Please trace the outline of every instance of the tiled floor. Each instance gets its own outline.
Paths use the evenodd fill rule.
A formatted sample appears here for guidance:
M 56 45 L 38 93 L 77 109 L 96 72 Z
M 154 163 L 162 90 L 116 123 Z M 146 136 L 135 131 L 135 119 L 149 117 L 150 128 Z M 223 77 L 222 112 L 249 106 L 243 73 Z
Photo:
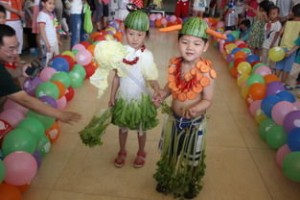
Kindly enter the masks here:
M 161 125 L 148 132 L 147 147 L 148 156 L 146 166 L 140 169 L 133 168 L 132 164 L 137 148 L 137 141 L 135 133 L 130 134 L 127 145 L 129 154 L 126 165 L 123 169 L 118 169 L 113 166 L 112 162 L 118 151 L 118 134 L 117 128 L 111 125 L 103 139 L 104 143 L 101 147 L 89 148 L 82 144 L 77 132 L 82 129 L 96 112 L 106 107 L 109 95 L 105 95 L 100 99 L 96 99 L 96 90 L 86 81 L 83 87 L 76 89 L 75 98 L 68 105 L 67 109 L 82 113 L 83 118 L 80 123 L 73 126 L 61 124 L 62 133 L 59 139 L 52 147 L 51 151 L 44 159 L 38 173 L 27 192 L 23 195 L 25 200 L 162 200 L 173 199 L 172 196 L 161 195 L 155 191 L 155 182 L 153 176 L 159 156 L 157 145 L 160 135 Z M 284 177 L 275 163 L 275 151 L 269 149 L 259 136 L 257 130 L 257 125 L 250 115 L 234 80 L 229 74 L 224 60 L 212 45 L 205 56 L 213 61 L 218 73 L 214 103 L 209 112 L 207 147 L 207 169 L 204 181 L 204 189 L 196 199 L 217 200 L 300 200 L 300 184 L 289 181 Z M 176 33 L 162 34 L 153 29 L 147 46 L 152 50 L 160 71 L 160 84 L 165 83 L 167 62 L 167 58 L 176 55 L 176 45 L 177 37 Z M 160 114 L 161 123 L 163 118 Z

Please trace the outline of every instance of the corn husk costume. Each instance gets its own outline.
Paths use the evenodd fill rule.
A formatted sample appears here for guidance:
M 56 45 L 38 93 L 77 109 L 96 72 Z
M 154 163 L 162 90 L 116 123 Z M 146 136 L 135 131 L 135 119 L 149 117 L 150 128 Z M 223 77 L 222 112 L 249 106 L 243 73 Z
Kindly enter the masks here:
M 188 119 L 175 115 L 170 108 L 168 108 L 166 104 L 163 104 L 163 111 L 168 114 L 163 127 L 161 139 L 159 145 L 161 152 L 161 157 L 157 164 L 157 170 L 154 176 L 157 182 L 157 191 L 168 194 L 172 194 L 177 198 L 185 198 L 197 196 L 202 187 L 202 179 L 204 175 L 205 165 L 204 159 L 205 157 L 205 146 L 204 141 L 206 129 L 206 118 L 204 114 L 193 119 Z M 181 67 L 180 58 L 171 59 L 169 69 L 175 66 L 175 70 L 169 70 L 168 84 L 171 91 L 173 99 L 176 99 L 180 101 L 196 98 L 194 95 L 187 95 L 181 96 L 186 92 L 196 92 L 198 96 L 209 83 L 207 79 L 198 78 L 197 73 L 205 74 L 206 73 L 212 78 L 216 77 L 215 71 L 212 67 L 210 62 L 203 60 L 199 61 L 193 69 L 195 72 L 189 80 L 185 80 L 176 75 L 176 68 Z M 208 37 L 206 32 L 207 24 L 202 20 L 198 18 L 189 18 L 184 24 L 179 34 L 188 35 L 207 39 Z M 175 83 L 176 87 L 172 86 L 174 78 L 179 80 Z M 201 90 L 195 90 L 199 88 Z
M 151 52 L 144 47 L 138 50 L 133 48 L 128 45 L 123 46 L 122 44 L 116 41 L 104 41 L 97 44 L 95 51 L 95 59 L 100 66 L 95 73 L 90 79 L 91 84 L 92 84 L 98 88 L 98 97 L 101 97 L 108 86 L 107 78 L 111 70 L 116 70 L 117 74 L 120 78 L 120 84 L 118 90 L 115 106 L 104 111 L 98 116 L 94 117 L 88 126 L 80 133 L 83 142 L 90 146 L 101 144 L 101 136 L 104 132 L 108 124 L 112 123 L 120 127 L 125 127 L 133 130 L 137 130 L 141 133 L 154 127 L 158 124 L 157 113 L 155 106 L 151 101 L 147 80 L 158 80 L 158 71 Z M 125 27 L 131 29 L 145 32 L 149 30 L 149 23 L 148 16 L 143 11 L 134 11 L 129 14 L 125 20 Z M 100 122 L 97 125 L 96 121 Z

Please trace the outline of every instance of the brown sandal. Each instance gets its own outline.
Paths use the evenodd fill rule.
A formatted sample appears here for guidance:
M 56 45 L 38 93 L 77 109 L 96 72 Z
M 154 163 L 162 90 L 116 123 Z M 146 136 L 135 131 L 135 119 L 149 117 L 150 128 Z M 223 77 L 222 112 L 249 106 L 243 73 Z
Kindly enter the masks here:
M 117 156 L 114 161 L 114 165 L 119 168 L 123 167 L 125 165 L 125 161 L 127 154 L 127 152 L 123 152 L 119 151 Z
M 144 166 L 146 158 L 146 152 L 139 152 L 141 151 L 137 152 L 137 156 L 134 161 L 134 168 L 140 168 Z

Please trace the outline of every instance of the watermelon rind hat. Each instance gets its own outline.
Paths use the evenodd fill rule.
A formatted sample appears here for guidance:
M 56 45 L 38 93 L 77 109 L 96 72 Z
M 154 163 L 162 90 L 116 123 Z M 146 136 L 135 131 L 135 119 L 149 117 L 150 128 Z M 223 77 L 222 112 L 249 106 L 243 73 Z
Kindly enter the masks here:
M 208 35 L 206 31 L 209 28 L 207 22 L 204 20 L 200 18 L 196 17 L 190 17 L 184 22 L 182 28 L 179 33 L 179 34 L 195 36 L 196 37 L 208 39 Z
M 127 28 L 139 31 L 145 32 L 149 30 L 149 20 L 148 15 L 144 12 L 140 10 L 138 10 L 136 11 L 130 12 L 127 16 L 124 23 L 126 28 Z

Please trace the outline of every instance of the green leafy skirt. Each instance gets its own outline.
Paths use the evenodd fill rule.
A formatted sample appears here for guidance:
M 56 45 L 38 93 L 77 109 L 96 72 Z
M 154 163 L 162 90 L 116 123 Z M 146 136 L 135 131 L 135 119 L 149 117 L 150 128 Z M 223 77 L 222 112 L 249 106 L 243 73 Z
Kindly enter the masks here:
M 197 119 L 191 120 L 179 118 L 173 116 L 169 116 L 163 128 L 163 134 L 160 143 L 161 153 L 161 157 L 157 164 L 157 170 L 154 177 L 159 185 L 164 188 L 165 192 L 172 194 L 176 197 L 181 198 L 187 193 L 193 190 L 197 195 L 202 188 L 202 179 L 204 175 L 205 165 L 204 159 L 205 157 L 204 141 L 206 126 L 206 122 L 205 115 Z
M 157 111 L 149 96 L 148 95 L 144 95 L 138 100 L 134 100 L 128 101 L 122 98 L 119 98 L 116 102 L 115 106 L 112 109 L 112 123 L 120 127 L 128 128 L 132 130 L 138 130 L 145 131 L 154 128 L 158 123 L 157 115 Z

